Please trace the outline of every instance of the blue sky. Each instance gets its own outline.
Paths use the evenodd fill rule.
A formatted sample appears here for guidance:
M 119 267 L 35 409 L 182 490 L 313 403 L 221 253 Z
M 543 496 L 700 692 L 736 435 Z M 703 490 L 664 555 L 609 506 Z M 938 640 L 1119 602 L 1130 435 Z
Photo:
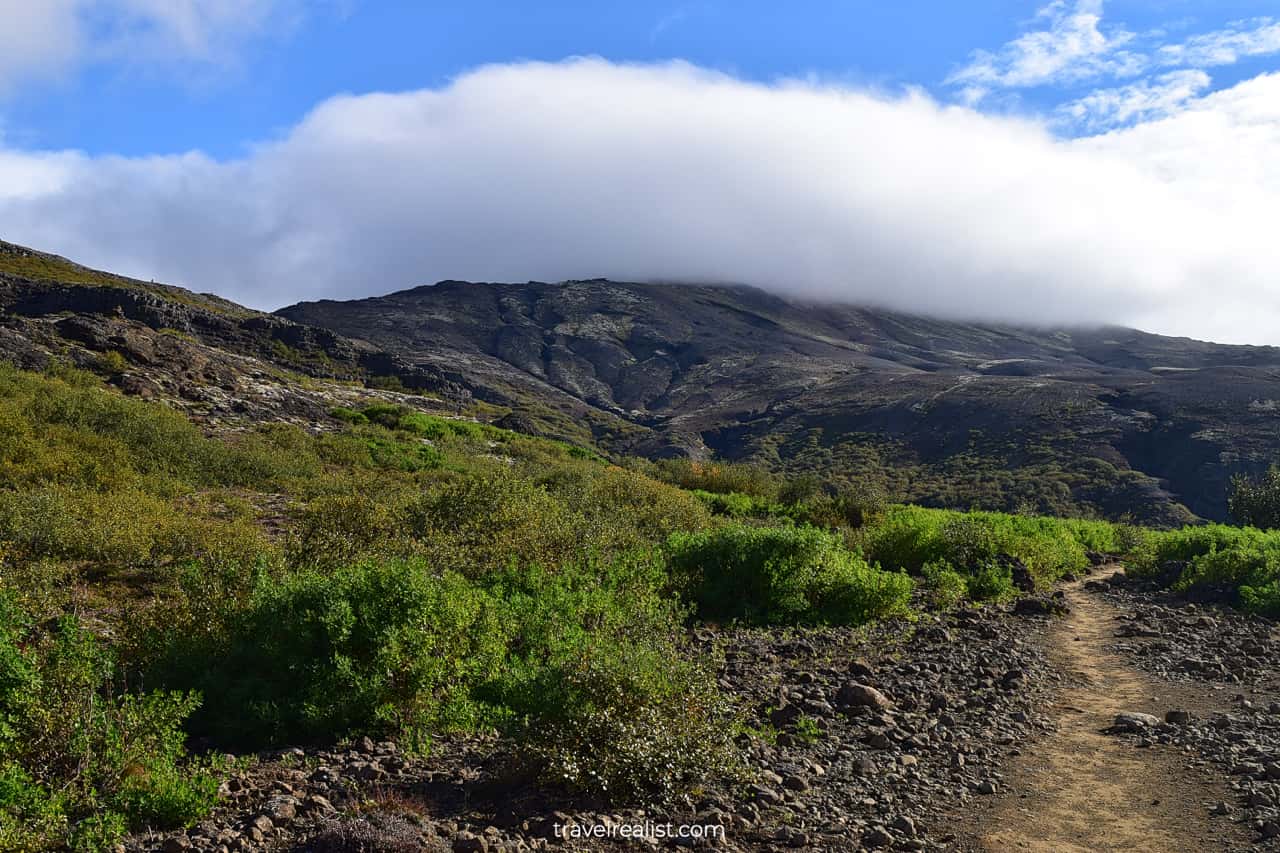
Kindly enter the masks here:
M 198 150 L 229 158 L 295 124 L 314 106 L 334 94 L 409 90 L 440 86 L 454 76 L 482 64 L 595 55 L 619 62 L 648 62 L 676 58 L 756 81 L 809 75 L 892 90 L 918 85 L 944 100 L 961 96 L 960 87 L 947 79 L 969 63 L 975 50 L 996 51 L 1020 35 L 1048 28 L 1050 21 L 1036 15 L 1046 4 L 1019 0 L 970 0 L 961 4 L 934 0 L 791 0 L 702 0 L 698 2 L 429 2 L 349 1 L 281 4 L 281 14 L 236 37 L 228 53 L 215 56 L 167 56 L 152 62 L 86 57 L 48 73 L 23 77 L 0 102 L 7 140 L 22 147 L 132 156 Z M 1165 29 L 1169 43 L 1198 34 L 1245 26 L 1275 10 L 1274 0 L 1114 0 L 1106 5 L 1103 31 L 1119 28 L 1138 34 Z M 1052 81 L 999 91 L 986 105 L 992 110 L 1046 113 L 1108 84 L 1106 79 Z M 1273 52 L 1214 69 L 1208 90 L 1227 87 L 1278 65 Z M 1060 133 L 1082 133 L 1087 127 L 1059 125 Z
M 448 278 L 488 281 L 583 278 L 743 282 L 787 294 L 875 304 L 928 314 L 1039 324 L 1111 323 L 1216 340 L 1280 344 L 1280 101 L 1280 12 L 1275 0 L 977 0 L 963 3 L 862 0 L 468 3 L 349 0 L 0 0 L 0 236 L 140 278 L 171 282 L 269 310 L 301 299 L 361 297 Z

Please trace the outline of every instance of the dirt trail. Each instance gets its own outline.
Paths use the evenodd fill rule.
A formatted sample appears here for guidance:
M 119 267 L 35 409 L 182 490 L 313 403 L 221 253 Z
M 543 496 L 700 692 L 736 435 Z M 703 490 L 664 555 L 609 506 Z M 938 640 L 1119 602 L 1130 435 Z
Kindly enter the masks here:
M 976 849 L 995 851 L 1144 851 L 1148 853 L 1234 849 L 1248 846 L 1231 823 L 1209 818 L 1208 806 L 1228 796 L 1199 771 L 1188 767 L 1179 753 L 1162 748 L 1142 749 L 1104 732 L 1119 711 L 1140 711 L 1161 716 L 1172 707 L 1205 710 L 1205 699 L 1194 691 L 1156 681 L 1107 649 L 1114 639 L 1115 612 L 1111 605 L 1075 584 L 1066 589 L 1071 613 L 1056 623 L 1049 640 L 1050 660 L 1068 679 L 1051 710 L 1059 729 L 1027 750 L 1007 771 L 1008 790 L 985 811 L 971 812 L 969 834 Z

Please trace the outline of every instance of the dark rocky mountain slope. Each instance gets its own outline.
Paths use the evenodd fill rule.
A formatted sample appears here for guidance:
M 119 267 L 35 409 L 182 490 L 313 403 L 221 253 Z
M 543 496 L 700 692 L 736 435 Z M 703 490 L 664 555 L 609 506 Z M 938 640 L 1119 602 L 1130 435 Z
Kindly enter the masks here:
M 1120 328 L 1036 329 L 938 320 L 861 307 L 791 301 L 751 288 L 641 284 L 595 280 L 560 283 L 480 284 L 449 281 L 370 299 L 300 303 L 277 314 L 369 343 L 425 368 L 456 373 L 480 398 L 524 412 L 543 412 L 527 425 L 553 432 L 590 422 L 597 441 L 618 452 L 715 455 L 880 486 L 892 496 L 934 504 L 1064 512 L 1094 511 L 1168 525 L 1191 517 L 1222 518 L 1230 475 L 1263 468 L 1276 456 L 1280 405 L 1280 348 L 1220 345 Z

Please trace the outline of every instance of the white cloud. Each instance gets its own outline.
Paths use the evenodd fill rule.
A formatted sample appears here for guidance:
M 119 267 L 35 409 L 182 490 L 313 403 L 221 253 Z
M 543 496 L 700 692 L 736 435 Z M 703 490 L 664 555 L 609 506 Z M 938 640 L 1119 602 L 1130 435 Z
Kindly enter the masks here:
M 1065 123 L 1075 122 L 1076 130 L 1093 130 L 1166 115 L 1212 85 L 1203 69 L 1232 65 L 1245 58 L 1280 53 L 1280 23 L 1270 17 L 1236 22 L 1222 29 L 1195 34 L 1178 43 L 1164 43 L 1169 33 L 1159 29 L 1134 34 L 1120 26 L 1103 28 L 1104 0 L 1055 0 L 1039 10 L 1035 19 L 1042 27 L 1019 36 L 996 52 L 974 51 L 968 64 L 949 76 L 946 82 L 955 87 L 958 100 L 969 107 L 982 103 L 994 90 L 1071 86 L 1094 81 L 1133 80 L 1122 85 L 1107 85 L 1058 107 L 1057 116 Z M 1154 71 L 1179 68 L 1149 77 Z
M 267 308 L 305 298 L 366 296 L 445 278 L 516 280 L 582 277 L 741 281 L 796 295 L 869 302 L 922 313 L 1044 323 L 1110 322 L 1219 339 L 1280 343 L 1280 247 L 1272 228 L 1280 202 L 1280 75 L 1264 76 L 1196 101 L 1174 116 L 1086 140 L 1060 141 L 1042 125 L 941 105 L 918 93 L 894 98 L 814 83 L 755 85 L 680 63 L 639 67 L 580 61 L 481 68 L 438 90 L 334 98 L 322 104 L 287 135 L 239 161 L 217 162 L 202 156 L 131 159 L 7 151 L 0 155 L 0 236 L 145 278 L 169 280 Z
M 1131 76 L 1142 72 L 1147 63 L 1146 57 L 1121 49 L 1135 37 L 1121 28 L 1105 34 L 1101 28 L 1103 0 L 1055 0 L 1037 12 L 1036 20 L 1044 22 L 1046 28 L 1025 33 L 1007 44 L 998 52 L 980 50 L 973 53 L 968 64 L 949 76 L 947 83 L 962 86 L 965 99 L 973 103 L 992 88 L 1022 88 L 1094 79 L 1103 76 Z
M 95 62 L 164 63 L 226 63 L 244 40 L 292 24 L 307 4 L 307 0 L 0 0 L 0 92 L 32 81 L 63 76 L 82 65 Z
M 1244 58 L 1280 53 L 1280 23 L 1269 17 L 1246 22 L 1240 22 L 1224 29 L 1196 35 L 1179 44 L 1161 46 L 1157 51 L 1157 60 L 1164 64 L 1204 68 L 1234 64 Z
M 73 64 L 81 48 L 77 0 L 0 0 L 0 82 L 0 94 L 7 85 L 27 79 L 51 76 L 60 73 Z
M 1072 126 L 1096 130 L 1164 117 L 1178 111 L 1209 88 L 1212 80 L 1206 72 L 1196 69 L 1183 69 L 1120 87 L 1096 90 L 1083 97 L 1059 107 L 1057 112 L 1061 119 Z

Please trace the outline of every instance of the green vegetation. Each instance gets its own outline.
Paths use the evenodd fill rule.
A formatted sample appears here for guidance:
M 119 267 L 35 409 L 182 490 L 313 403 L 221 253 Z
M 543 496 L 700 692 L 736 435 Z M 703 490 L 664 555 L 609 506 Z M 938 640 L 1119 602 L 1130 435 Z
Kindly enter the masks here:
M 868 559 L 890 568 L 934 577 L 938 583 L 955 586 L 949 579 L 939 577 L 944 572 L 955 572 L 965 580 L 970 598 L 984 599 L 1005 597 L 1013 591 L 1009 557 L 1022 563 L 1037 586 L 1046 586 L 1061 578 L 1077 573 L 1088 564 L 1086 550 L 1118 553 L 1116 526 L 1105 522 L 1029 517 L 987 512 L 964 513 L 915 507 L 894 507 L 880 521 L 857 532 L 853 539 L 861 544 Z
M 1228 499 L 1228 509 L 1232 519 L 1243 525 L 1266 529 L 1280 528 L 1280 467 L 1272 465 L 1264 476 L 1256 479 L 1243 476 L 1234 477 Z
M 734 525 L 703 533 L 674 534 L 668 543 L 669 563 L 676 588 L 687 590 L 701 617 L 717 619 L 738 619 L 757 624 L 857 624 L 906 612 L 913 583 L 904 573 L 880 571 L 846 548 L 839 537 L 813 527 L 757 527 Z
M 791 477 L 821 476 L 837 489 L 850 488 L 882 494 L 897 502 L 952 508 L 980 508 L 1003 512 L 1069 518 L 1116 517 L 1129 512 L 1139 513 L 1145 522 L 1169 527 L 1194 522 L 1195 516 L 1181 504 L 1160 504 L 1149 499 L 1150 476 L 1080 451 L 1080 437 L 1072 432 L 1068 416 L 1038 444 L 1028 445 L 999 431 L 972 430 L 967 444 L 943 453 L 925 454 L 911 442 L 879 432 L 852 432 L 815 425 L 807 429 L 791 424 L 743 436 L 737 459 L 773 470 L 785 470 Z
M 1241 476 L 1233 479 L 1228 501 L 1230 513 L 1243 527 L 1213 524 L 1160 532 L 1148 532 L 1135 538 L 1131 571 L 1192 597 L 1223 601 L 1263 615 L 1280 618 L 1280 467 L 1272 466 L 1262 477 L 1254 478 Z
M 107 849 L 130 827 L 190 825 L 205 815 L 214 803 L 218 780 L 206 766 L 186 759 L 181 724 L 198 702 L 197 695 L 178 692 L 117 693 L 115 662 L 111 653 L 71 615 L 61 618 L 51 630 L 39 632 L 10 589 L 0 593 L 0 850 L 23 850 L 55 847 L 65 840 L 78 849 Z
M 1239 528 L 1215 524 L 1149 534 L 1135 551 L 1130 570 L 1135 574 L 1155 579 L 1174 590 L 1202 599 L 1219 600 L 1239 605 L 1250 611 L 1280 618 L 1280 531 L 1263 531 L 1256 528 Z
M 102 848 L 131 828 L 176 826 L 198 821 L 214 802 L 218 767 L 182 749 L 187 736 L 234 751 L 373 735 L 422 751 L 447 733 L 497 731 L 508 745 L 511 770 L 615 801 L 673 797 L 740 770 L 733 735 L 745 731 L 739 711 L 716 689 L 715 663 L 688 643 L 688 625 L 699 620 L 766 625 L 853 625 L 910 615 L 917 581 L 931 607 L 1010 596 L 1017 565 L 1042 586 L 1082 568 L 1086 552 L 1151 546 L 1148 540 L 1106 523 L 888 506 L 873 489 L 807 479 L 786 481 L 748 466 L 629 460 L 618 466 L 581 447 L 383 403 L 331 411 L 343 428 L 317 436 L 281 423 L 211 438 L 171 408 L 124 398 L 93 374 L 58 368 L 36 375 L 0 365 L 0 834 L 0 849 Z

